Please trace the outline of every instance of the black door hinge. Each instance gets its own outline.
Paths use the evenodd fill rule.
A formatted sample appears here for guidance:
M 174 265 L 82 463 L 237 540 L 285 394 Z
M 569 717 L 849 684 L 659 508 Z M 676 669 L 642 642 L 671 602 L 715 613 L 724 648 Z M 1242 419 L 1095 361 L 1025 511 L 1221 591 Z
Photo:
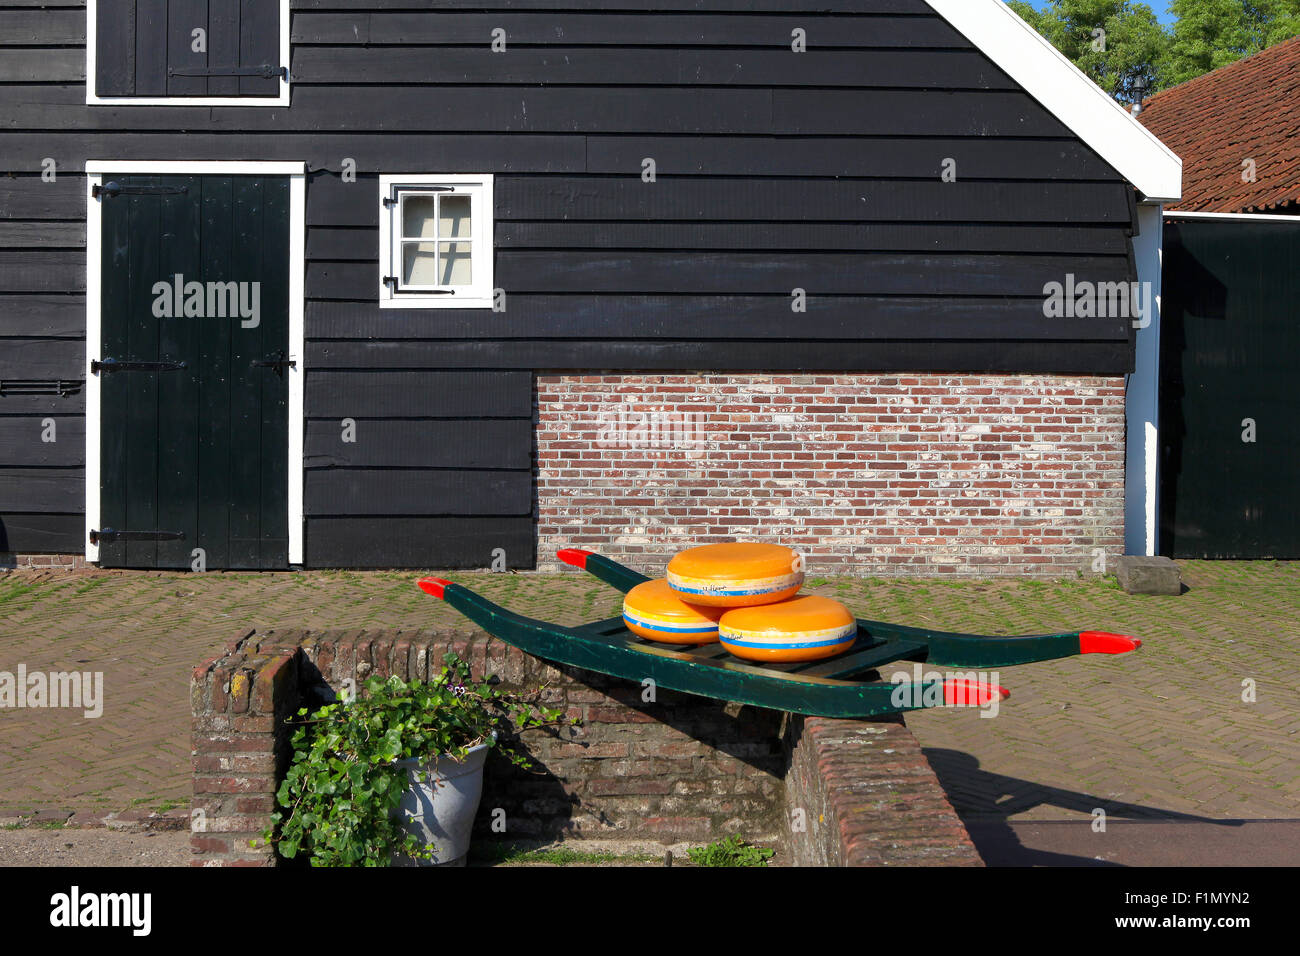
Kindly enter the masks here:
M 282 349 L 277 354 L 275 358 L 260 360 L 254 360 L 250 363 L 254 367 L 266 367 L 273 368 L 278 376 L 283 377 L 285 368 L 296 368 L 296 360 L 289 358 Z
M 103 543 L 109 543 L 117 541 L 149 541 L 182 540 L 186 537 L 183 532 L 163 531 L 130 531 L 105 528 L 101 530 L 90 530 L 89 535 L 90 544 L 98 546 Z
M 120 361 L 112 358 L 108 358 L 101 361 L 96 360 L 91 362 L 91 369 L 92 373 L 126 371 L 146 371 L 150 372 L 180 370 L 185 369 L 188 365 L 183 361 L 176 362 L 166 361 L 149 362 L 145 361 Z
M 250 67 L 208 68 L 168 68 L 168 76 L 173 77 L 250 77 L 268 79 L 288 79 L 288 67 L 265 64 Z
M 97 184 L 92 186 L 91 193 L 94 198 L 111 197 L 122 195 L 178 195 L 187 194 L 188 188 L 184 186 L 138 185 L 124 186 L 114 180 L 101 185 Z

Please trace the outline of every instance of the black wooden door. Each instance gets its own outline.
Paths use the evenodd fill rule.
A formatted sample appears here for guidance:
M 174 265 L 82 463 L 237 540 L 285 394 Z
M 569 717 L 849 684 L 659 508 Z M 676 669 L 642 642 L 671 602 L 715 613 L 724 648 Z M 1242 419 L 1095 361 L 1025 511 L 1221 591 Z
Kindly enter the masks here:
M 1162 287 L 1160 402 L 1160 547 L 1163 554 L 1181 558 L 1300 558 L 1300 512 L 1294 501 L 1300 482 L 1300 327 L 1300 222 L 1189 220 L 1165 224 Z
M 100 401 L 101 407 L 100 559 L 103 566 L 188 568 L 200 559 L 206 568 L 283 568 L 288 564 L 287 466 L 288 428 L 288 369 L 278 362 L 288 353 L 289 190 L 287 177 L 217 176 L 105 176 L 99 199 L 102 220 Z

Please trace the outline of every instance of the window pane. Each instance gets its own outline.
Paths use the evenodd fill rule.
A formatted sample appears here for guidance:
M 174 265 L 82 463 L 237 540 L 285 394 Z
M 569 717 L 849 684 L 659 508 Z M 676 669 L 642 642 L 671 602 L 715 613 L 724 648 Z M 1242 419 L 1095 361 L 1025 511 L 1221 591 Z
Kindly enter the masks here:
M 444 242 L 439 244 L 440 258 L 439 276 L 441 285 L 471 285 L 471 242 Z
M 435 243 L 403 243 L 403 266 L 402 285 L 407 286 L 433 286 L 438 284 Z
M 441 197 L 438 238 L 468 238 L 470 234 L 470 197 L 466 195 L 450 195 Z
M 403 201 L 403 236 L 407 238 L 435 238 L 435 198 L 431 195 L 424 196 L 406 196 Z

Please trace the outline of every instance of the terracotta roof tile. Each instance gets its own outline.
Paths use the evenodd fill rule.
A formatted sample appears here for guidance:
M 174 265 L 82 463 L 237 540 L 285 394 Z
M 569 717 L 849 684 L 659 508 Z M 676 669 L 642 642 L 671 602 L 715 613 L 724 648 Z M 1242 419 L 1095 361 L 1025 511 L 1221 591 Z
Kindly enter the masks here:
M 1137 119 L 1183 159 L 1183 200 L 1172 208 L 1221 212 L 1300 212 L 1300 35 L 1243 60 L 1156 94 L 1146 102 Z M 1243 160 L 1255 160 L 1255 182 L 1243 182 Z

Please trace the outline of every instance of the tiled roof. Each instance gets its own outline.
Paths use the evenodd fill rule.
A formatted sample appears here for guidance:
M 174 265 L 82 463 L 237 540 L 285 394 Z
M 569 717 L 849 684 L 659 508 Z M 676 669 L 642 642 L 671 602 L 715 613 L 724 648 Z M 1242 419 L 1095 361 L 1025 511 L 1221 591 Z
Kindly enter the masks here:
M 1147 100 L 1137 119 L 1183 159 L 1183 199 L 1174 208 L 1192 211 L 1294 213 L 1300 211 L 1300 37 L 1295 37 L 1250 57 L 1161 92 Z M 1255 182 L 1243 182 L 1243 160 L 1255 160 Z

